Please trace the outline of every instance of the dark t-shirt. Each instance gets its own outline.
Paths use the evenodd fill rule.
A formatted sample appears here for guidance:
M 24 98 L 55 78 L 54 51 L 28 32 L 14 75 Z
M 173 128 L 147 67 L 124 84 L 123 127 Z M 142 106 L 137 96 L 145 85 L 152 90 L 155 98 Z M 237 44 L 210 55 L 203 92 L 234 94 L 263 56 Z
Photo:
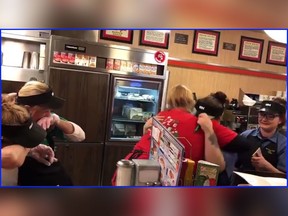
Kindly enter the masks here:
M 71 186 L 73 185 L 72 181 L 59 161 L 54 163 L 49 166 L 43 164 L 30 157 L 26 157 L 24 164 L 19 168 L 18 181 L 18 185 L 23 186 Z M 56 127 L 46 133 L 48 134 L 42 144 L 48 145 L 54 149 L 54 138 L 60 139 L 64 140 L 64 133 Z

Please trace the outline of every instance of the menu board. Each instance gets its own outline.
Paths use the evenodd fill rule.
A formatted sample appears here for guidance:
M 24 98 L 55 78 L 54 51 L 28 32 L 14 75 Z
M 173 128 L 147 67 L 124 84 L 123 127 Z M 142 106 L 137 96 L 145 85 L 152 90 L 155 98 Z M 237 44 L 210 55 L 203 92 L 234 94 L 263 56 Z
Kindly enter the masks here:
M 160 179 L 162 186 L 177 186 L 178 184 L 180 174 L 184 155 L 184 146 L 157 120 L 153 117 L 151 143 L 149 158 L 150 159 L 158 161 L 161 167 L 161 172 Z

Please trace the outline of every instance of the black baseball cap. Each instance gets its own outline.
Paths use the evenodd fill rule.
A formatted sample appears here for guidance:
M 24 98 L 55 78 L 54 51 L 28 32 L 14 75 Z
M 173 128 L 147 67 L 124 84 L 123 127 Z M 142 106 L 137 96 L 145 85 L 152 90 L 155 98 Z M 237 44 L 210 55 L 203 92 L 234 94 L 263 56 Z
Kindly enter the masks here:
M 203 100 L 200 99 L 196 101 L 195 108 L 197 110 L 196 114 L 197 116 L 201 113 L 205 113 L 210 116 L 212 116 L 216 118 L 221 116 L 222 115 L 224 111 L 224 107 L 218 107 L 218 108 L 211 105 Z
M 272 101 L 262 101 L 261 106 L 259 110 L 260 112 L 264 112 L 276 114 L 280 114 L 280 115 L 285 113 L 286 112 L 286 108 L 282 105 L 276 102 Z
M 56 97 L 51 89 L 47 89 L 49 90 L 41 94 L 28 96 L 20 96 L 18 95 L 17 99 L 17 103 L 23 105 L 35 106 L 36 105 L 44 106 L 53 109 L 57 109 L 61 108 L 64 104 L 65 100 L 59 97 Z
M 40 144 L 45 138 L 47 134 L 45 130 L 40 126 L 36 123 L 31 120 L 33 119 L 29 119 L 25 124 L 19 125 L 14 125 L 2 124 L 2 136 L 5 138 L 9 139 L 14 144 L 18 144 L 24 147 L 28 148 L 32 148 Z

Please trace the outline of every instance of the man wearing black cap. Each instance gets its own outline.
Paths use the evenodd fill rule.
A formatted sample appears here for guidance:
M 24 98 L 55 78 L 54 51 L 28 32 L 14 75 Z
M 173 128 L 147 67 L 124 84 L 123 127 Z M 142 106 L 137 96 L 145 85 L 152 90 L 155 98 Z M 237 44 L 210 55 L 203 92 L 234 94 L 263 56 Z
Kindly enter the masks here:
M 285 118 L 286 108 L 283 104 L 278 103 L 276 99 L 273 101 L 263 101 L 259 110 L 258 117 L 258 121 L 259 127 L 256 129 L 244 131 L 241 135 L 247 138 L 250 142 L 251 147 L 249 151 L 243 154 L 239 154 L 239 157 L 237 165 L 242 171 L 257 170 L 255 171 L 274 173 L 286 173 L 286 137 L 279 132 L 278 129 L 280 127 L 286 122 Z
M 46 139 L 43 143 L 54 149 L 54 137 L 61 139 L 66 139 L 73 142 L 79 142 L 85 140 L 85 133 L 78 125 L 70 121 L 61 118 L 56 114 L 51 112 L 51 110 L 58 109 L 62 107 L 65 101 L 64 99 L 55 96 L 54 93 L 50 87 L 44 83 L 36 81 L 31 81 L 27 83 L 19 90 L 16 102 L 26 107 L 35 122 L 47 131 Z M 59 161 L 54 163 L 49 166 L 44 166 L 32 158 L 27 157 L 23 165 L 19 170 L 19 177 L 18 181 L 19 185 L 29 185 L 33 186 L 37 185 L 48 186 L 65 186 L 72 185 L 72 182 L 70 178 L 66 173 Z

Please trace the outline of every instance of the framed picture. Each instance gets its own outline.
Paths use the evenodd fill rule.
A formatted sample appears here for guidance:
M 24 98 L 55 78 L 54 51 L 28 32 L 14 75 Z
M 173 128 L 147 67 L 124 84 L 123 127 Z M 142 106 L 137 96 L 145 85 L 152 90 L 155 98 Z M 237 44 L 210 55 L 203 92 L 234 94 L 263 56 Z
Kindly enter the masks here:
M 241 37 L 239 52 L 239 60 L 243 60 L 257 62 L 261 62 L 262 54 L 263 50 L 264 40 L 260 39 L 253 38 L 242 36 Z
M 286 44 L 275 42 L 269 41 L 268 43 L 268 47 L 267 54 L 266 63 L 270 64 L 286 66 Z
M 142 45 L 154 47 L 166 49 L 168 49 L 169 45 L 169 33 L 164 31 L 154 30 L 141 30 L 140 32 L 140 36 L 139 45 Z
M 100 33 L 100 39 L 107 40 L 132 44 L 133 42 L 133 30 L 101 30 Z
M 192 52 L 195 53 L 210 55 L 217 56 L 218 54 L 219 41 L 220 37 L 220 32 L 207 30 L 195 30 L 194 32 L 193 47 Z

